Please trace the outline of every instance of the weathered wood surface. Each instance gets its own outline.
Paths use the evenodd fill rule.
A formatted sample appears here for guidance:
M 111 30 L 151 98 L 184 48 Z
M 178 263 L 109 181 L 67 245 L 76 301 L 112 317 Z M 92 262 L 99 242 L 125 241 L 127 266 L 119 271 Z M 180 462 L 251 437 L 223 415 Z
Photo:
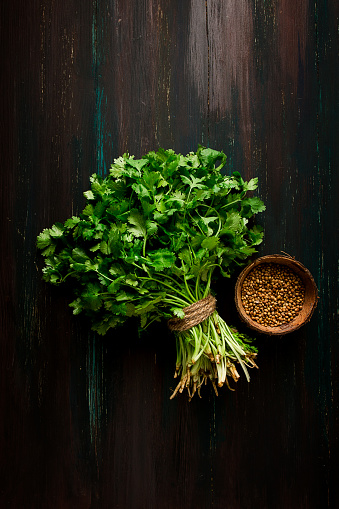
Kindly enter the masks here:
M 338 181 L 338 29 L 339 4 L 334 0 L 205 0 L 120 0 L 14 1 L 1 3 L 2 98 L 1 223 L 2 228 L 1 303 L 1 358 L 0 439 L 1 474 L 0 507 L 15 509 L 90 509 L 99 508 L 142 509 L 205 508 L 318 509 L 339 507 L 336 468 L 338 461 Z M 174 343 L 162 326 L 144 339 L 137 339 L 129 327 L 101 339 L 88 332 L 85 321 L 70 314 L 68 295 L 41 282 L 41 263 L 35 249 L 36 235 L 45 227 L 81 211 L 91 172 L 105 173 L 114 158 L 126 151 L 138 156 L 159 146 L 186 153 L 197 148 L 198 142 L 228 153 L 228 169 L 238 169 L 247 177 L 258 176 L 267 211 L 260 219 L 267 234 L 260 255 L 286 251 L 308 267 L 318 284 L 320 299 L 313 320 L 299 331 L 281 338 L 258 337 L 260 371 L 253 373 L 250 385 L 242 378 L 234 393 L 223 389 L 217 399 L 207 387 L 202 398 L 188 403 L 185 397 L 169 400 L 175 358 Z M 233 281 L 225 283 L 219 304 L 225 316 L 236 322 L 232 301 L 226 294 L 233 291 Z

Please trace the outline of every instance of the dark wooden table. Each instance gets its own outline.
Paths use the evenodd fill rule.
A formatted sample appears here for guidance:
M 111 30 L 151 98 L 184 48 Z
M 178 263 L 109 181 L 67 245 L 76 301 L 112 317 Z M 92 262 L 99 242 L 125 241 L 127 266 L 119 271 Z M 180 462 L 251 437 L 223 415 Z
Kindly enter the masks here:
M 178 508 L 253 509 L 318 509 L 339 507 L 338 500 L 338 279 L 338 30 L 339 4 L 334 0 L 171 0 L 39 0 L 1 2 L 2 108 L 1 209 L 2 213 L 0 450 L 1 466 L 0 508 L 18 509 L 174 509 Z M 126 151 L 139 156 L 160 146 L 186 154 L 200 144 L 227 152 L 229 172 L 239 170 L 245 178 L 259 176 L 259 193 L 268 207 L 258 220 L 267 232 L 258 254 L 287 252 L 309 268 L 318 286 L 320 299 L 312 321 L 297 332 L 280 338 L 258 337 L 260 371 L 253 373 L 250 385 L 242 378 L 234 392 L 223 389 L 217 399 L 209 389 L 190 403 L 182 396 L 170 402 L 175 356 L 174 340 L 162 325 L 140 340 L 129 326 L 100 339 L 88 330 L 87 321 L 73 316 L 67 305 L 71 297 L 41 281 L 41 261 L 34 246 L 38 232 L 81 211 L 91 173 L 106 174 L 113 159 Z M 237 321 L 232 304 L 226 305 L 233 290 L 233 280 L 222 285 L 221 312 Z

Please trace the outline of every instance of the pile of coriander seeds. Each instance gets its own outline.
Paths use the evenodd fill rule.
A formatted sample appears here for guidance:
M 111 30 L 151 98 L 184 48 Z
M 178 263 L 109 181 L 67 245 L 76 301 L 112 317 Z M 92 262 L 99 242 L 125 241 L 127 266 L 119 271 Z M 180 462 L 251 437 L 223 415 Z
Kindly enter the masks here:
M 274 263 L 262 263 L 251 270 L 243 281 L 241 295 L 242 304 L 245 312 L 252 320 L 265 327 L 277 327 L 290 322 L 298 315 L 302 308 L 305 294 L 305 288 L 303 283 L 299 276 L 286 265 Z

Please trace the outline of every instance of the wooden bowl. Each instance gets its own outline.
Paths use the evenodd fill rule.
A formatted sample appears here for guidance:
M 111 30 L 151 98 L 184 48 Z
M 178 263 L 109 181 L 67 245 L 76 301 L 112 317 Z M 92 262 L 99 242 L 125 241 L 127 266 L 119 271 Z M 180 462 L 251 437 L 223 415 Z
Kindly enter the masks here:
M 316 307 L 318 298 L 318 291 L 312 275 L 302 264 L 291 257 L 277 254 L 274 254 L 261 257 L 257 259 L 243 270 L 239 276 L 235 288 L 235 301 L 237 310 L 244 323 L 250 328 L 260 333 L 271 335 L 283 335 L 292 332 L 296 330 L 309 321 Z M 287 266 L 291 270 L 301 279 L 305 289 L 304 301 L 302 307 L 297 316 L 287 323 L 276 326 L 264 326 L 253 320 L 246 312 L 243 306 L 241 295 L 243 283 L 250 272 L 259 265 L 268 263 Z

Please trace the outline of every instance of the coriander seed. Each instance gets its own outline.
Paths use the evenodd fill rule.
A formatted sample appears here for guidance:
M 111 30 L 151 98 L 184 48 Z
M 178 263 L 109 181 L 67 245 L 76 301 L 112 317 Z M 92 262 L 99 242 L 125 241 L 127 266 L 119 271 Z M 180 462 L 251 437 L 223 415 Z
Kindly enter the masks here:
M 291 322 L 301 311 L 305 295 L 305 288 L 303 283 L 299 276 L 287 266 L 274 263 L 265 263 L 253 268 L 246 277 L 242 287 L 241 298 L 244 309 L 250 318 L 259 324 L 271 327 L 276 327 Z

